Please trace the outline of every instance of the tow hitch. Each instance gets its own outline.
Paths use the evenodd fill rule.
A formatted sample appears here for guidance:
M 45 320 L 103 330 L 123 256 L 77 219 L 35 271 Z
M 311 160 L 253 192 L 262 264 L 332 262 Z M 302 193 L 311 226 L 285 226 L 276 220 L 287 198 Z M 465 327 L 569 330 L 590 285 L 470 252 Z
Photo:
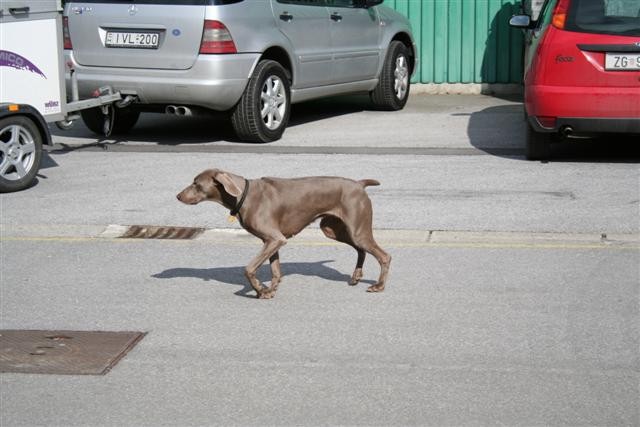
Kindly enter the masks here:
M 74 68 L 70 68 L 72 101 L 67 103 L 67 114 L 64 120 L 55 123 L 60 129 L 65 130 L 72 127 L 74 121 L 80 118 L 78 111 L 87 109 L 100 107 L 104 117 L 102 129 L 103 133 L 106 137 L 110 136 L 113 130 L 115 118 L 114 108 L 124 108 L 128 106 L 136 100 L 136 95 L 128 95 L 123 98 L 120 92 L 114 92 L 110 86 L 104 86 L 97 89 L 94 93 L 94 97 L 83 100 L 79 100 L 77 79 Z

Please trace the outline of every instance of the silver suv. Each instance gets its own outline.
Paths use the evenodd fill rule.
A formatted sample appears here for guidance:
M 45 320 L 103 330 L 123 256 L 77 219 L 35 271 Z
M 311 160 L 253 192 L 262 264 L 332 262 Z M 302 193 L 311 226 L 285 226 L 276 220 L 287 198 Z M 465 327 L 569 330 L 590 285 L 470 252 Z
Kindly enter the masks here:
M 416 48 L 408 20 L 390 8 L 380 5 L 383 0 L 67 0 L 64 16 L 65 55 L 77 78 L 80 98 L 89 97 L 100 87 L 109 86 L 136 101 L 125 108 L 116 110 L 114 132 L 124 133 L 134 126 L 141 112 L 163 112 L 179 115 L 189 115 L 201 109 L 229 111 L 234 128 L 239 138 L 246 141 L 265 142 L 279 139 L 287 124 L 292 104 L 316 98 L 355 92 L 369 92 L 375 107 L 386 110 L 398 110 L 404 107 L 409 94 L 410 78 L 417 65 Z M 103 115 L 99 109 L 83 111 L 83 121 L 94 133 L 102 132 Z

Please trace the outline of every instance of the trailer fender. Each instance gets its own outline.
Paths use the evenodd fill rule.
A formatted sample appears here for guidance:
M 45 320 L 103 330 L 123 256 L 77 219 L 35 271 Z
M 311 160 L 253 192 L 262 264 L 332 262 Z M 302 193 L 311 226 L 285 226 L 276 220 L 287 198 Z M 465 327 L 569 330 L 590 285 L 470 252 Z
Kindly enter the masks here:
M 32 119 L 38 128 L 42 137 L 42 142 L 50 146 L 53 145 L 51 135 L 47 123 L 41 114 L 32 106 L 24 104 L 0 103 L 0 119 L 12 115 L 21 115 L 26 116 Z

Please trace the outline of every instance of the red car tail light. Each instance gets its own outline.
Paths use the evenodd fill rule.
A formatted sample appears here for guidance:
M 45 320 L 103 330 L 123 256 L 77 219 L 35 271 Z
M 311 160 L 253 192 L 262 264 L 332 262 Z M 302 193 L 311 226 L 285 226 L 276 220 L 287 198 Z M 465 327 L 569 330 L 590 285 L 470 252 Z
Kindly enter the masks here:
M 64 49 L 73 49 L 72 44 L 70 36 L 68 21 L 68 17 L 63 17 L 63 33 Z
M 237 53 L 236 47 L 232 37 L 229 31 L 223 23 L 213 20 L 205 20 L 202 39 L 200 49 L 200 54 L 222 54 Z
M 554 10 L 552 20 L 552 25 L 559 29 L 564 29 L 565 27 L 568 12 L 571 0 L 559 0 Z

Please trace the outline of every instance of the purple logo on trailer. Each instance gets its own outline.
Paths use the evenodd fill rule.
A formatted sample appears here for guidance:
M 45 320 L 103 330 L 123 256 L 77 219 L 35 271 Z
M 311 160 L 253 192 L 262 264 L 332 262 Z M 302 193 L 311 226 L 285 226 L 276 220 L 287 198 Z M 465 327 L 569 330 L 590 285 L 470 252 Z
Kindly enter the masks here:
M 39 75 L 46 79 L 46 77 L 40 69 L 27 59 L 20 55 L 9 51 L 4 50 L 0 50 L 0 67 L 11 67 L 20 70 L 26 70 Z

